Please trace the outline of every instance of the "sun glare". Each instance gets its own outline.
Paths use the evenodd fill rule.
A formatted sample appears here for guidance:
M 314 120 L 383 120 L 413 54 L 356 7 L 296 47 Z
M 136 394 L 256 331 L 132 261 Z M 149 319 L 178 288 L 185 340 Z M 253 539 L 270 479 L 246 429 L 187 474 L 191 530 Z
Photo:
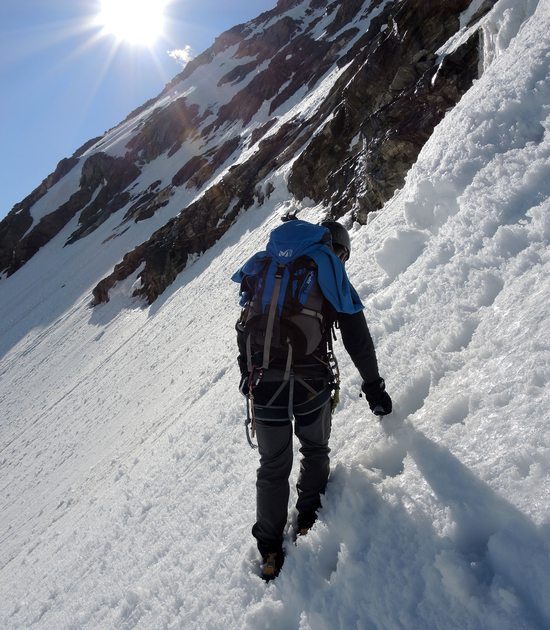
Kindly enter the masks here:
M 162 35 L 164 27 L 164 13 L 168 0 L 101 0 L 101 8 L 98 18 L 104 32 L 114 35 L 117 39 L 125 41 L 131 44 L 151 46 Z

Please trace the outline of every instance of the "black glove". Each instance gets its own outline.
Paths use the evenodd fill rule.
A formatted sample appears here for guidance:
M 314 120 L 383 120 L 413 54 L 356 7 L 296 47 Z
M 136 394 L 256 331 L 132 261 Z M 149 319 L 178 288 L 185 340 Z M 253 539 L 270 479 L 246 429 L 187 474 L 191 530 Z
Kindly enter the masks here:
M 242 373 L 241 378 L 239 386 L 239 390 L 243 396 L 247 397 L 249 394 L 249 374 L 247 373 Z
M 380 378 L 376 381 L 368 383 L 363 382 L 361 389 L 365 395 L 370 408 L 373 413 L 378 416 L 382 416 L 391 413 L 392 409 L 392 401 L 385 389 L 385 383 L 384 379 Z

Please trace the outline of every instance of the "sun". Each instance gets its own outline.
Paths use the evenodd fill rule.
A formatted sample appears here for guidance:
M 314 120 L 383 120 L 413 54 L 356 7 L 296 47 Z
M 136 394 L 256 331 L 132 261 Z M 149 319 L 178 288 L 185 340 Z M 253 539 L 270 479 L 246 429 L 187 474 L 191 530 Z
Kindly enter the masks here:
M 165 17 L 165 10 L 168 0 L 101 0 L 101 7 L 98 16 L 98 21 L 104 32 L 113 35 L 119 40 L 135 45 L 152 46 L 163 33 Z

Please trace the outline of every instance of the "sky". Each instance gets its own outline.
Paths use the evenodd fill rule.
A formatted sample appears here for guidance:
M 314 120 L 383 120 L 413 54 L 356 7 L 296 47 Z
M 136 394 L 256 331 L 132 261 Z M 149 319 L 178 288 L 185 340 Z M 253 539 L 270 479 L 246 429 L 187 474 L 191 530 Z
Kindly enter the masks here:
M 67 157 L 88 140 L 101 134 L 125 118 L 133 109 L 159 93 L 167 82 L 181 70 L 184 64 L 168 51 L 182 51 L 194 57 L 210 46 L 217 35 L 235 25 L 253 18 L 276 5 L 276 0 L 174 0 L 167 5 L 162 36 L 148 46 L 121 40 L 98 24 L 102 0 L 3 0 L 0 4 L 0 140 L 2 155 L 0 174 L 0 220 L 56 167 L 60 159 Z

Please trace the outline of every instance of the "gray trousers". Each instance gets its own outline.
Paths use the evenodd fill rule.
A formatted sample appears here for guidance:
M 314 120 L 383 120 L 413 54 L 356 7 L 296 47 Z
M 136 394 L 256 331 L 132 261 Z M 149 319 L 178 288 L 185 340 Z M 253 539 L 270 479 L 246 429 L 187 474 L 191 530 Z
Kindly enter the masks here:
M 293 425 L 289 418 L 288 397 L 291 396 L 291 407 L 294 418 L 294 431 L 301 445 L 300 452 L 302 456 L 297 484 L 298 497 L 296 505 L 298 513 L 298 528 L 311 527 L 316 518 L 316 513 L 321 505 L 320 495 L 324 493 L 330 472 L 329 456 L 330 450 L 328 446 L 331 428 L 331 391 L 325 379 L 315 382 L 323 388 L 313 393 L 298 382 L 287 388 L 277 397 L 276 404 L 267 407 L 259 403 L 266 400 L 277 384 L 268 384 L 255 395 L 256 431 L 260 460 L 260 465 L 257 471 L 257 519 L 252 532 L 257 541 L 259 551 L 263 556 L 281 549 L 284 529 L 287 521 L 290 488 L 289 481 L 293 460 Z

